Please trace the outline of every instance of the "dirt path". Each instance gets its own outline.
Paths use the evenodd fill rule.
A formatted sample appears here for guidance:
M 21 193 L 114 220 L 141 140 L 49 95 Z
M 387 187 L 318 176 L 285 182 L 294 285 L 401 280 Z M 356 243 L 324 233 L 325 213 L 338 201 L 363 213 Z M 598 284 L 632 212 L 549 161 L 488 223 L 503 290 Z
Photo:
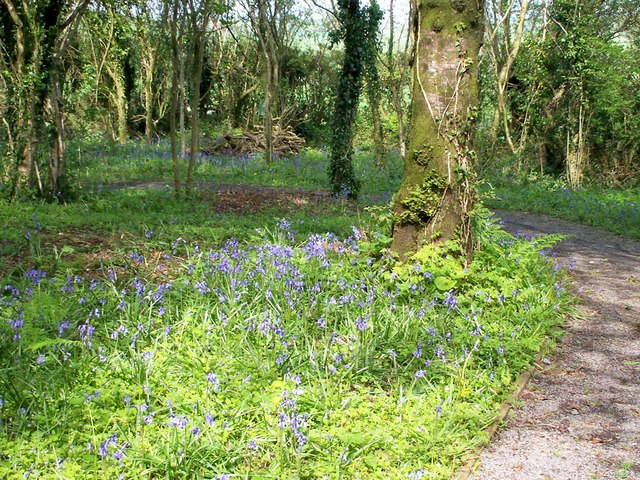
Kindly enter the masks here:
M 473 480 L 545 480 L 640 479 L 640 242 L 618 236 L 596 229 L 540 215 L 500 211 L 496 214 L 503 219 L 505 228 L 511 232 L 534 233 L 563 233 L 576 235 L 555 248 L 558 261 L 567 266 L 572 265 L 572 276 L 580 293 L 582 317 L 569 320 L 566 326 L 566 333 L 552 356 L 546 358 L 523 394 L 523 405 L 497 434 L 492 444 L 483 452 Z

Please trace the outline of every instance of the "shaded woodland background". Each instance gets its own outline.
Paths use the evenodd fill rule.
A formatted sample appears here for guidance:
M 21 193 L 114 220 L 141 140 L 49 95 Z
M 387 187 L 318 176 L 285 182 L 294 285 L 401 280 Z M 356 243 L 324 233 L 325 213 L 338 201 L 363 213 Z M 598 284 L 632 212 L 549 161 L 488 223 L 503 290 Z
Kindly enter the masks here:
M 24 187 L 44 196 L 72 191 L 77 143 L 104 141 L 123 143 L 138 139 L 150 143 L 174 136 L 175 158 L 197 158 L 201 146 L 212 147 L 224 137 L 261 129 L 294 132 L 312 146 L 327 146 L 338 117 L 333 111 L 343 55 L 337 6 L 283 0 L 231 1 L 205 0 L 126 1 L 62 0 L 1 0 L 0 5 L 0 142 L 2 195 L 13 196 Z M 573 187 L 589 181 L 619 186 L 638 183 L 640 132 L 640 73 L 639 8 L 633 0 L 490 0 L 485 7 L 486 24 L 480 69 L 481 99 L 478 116 L 476 169 L 519 175 L 535 172 L 563 177 Z M 393 0 L 385 8 L 385 32 L 377 34 L 375 62 L 364 74 L 364 92 L 359 102 L 354 134 L 357 147 L 373 150 L 382 168 L 389 150 L 405 154 L 408 135 L 414 37 L 409 18 L 396 18 Z M 188 185 L 192 180 L 192 169 L 185 164 Z M 270 160 L 272 146 L 266 145 L 266 161 Z

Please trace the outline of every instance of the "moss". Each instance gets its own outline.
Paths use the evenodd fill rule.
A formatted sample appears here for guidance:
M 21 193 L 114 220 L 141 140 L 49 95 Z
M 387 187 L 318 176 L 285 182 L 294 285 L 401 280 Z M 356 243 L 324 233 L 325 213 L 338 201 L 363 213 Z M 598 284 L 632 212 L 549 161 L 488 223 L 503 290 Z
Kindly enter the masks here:
M 433 146 L 431 145 L 423 145 L 422 149 L 415 152 L 415 156 L 414 160 L 416 164 L 423 167 L 427 167 L 431 163 L 432 163 L 434 159 Z
M 441 199 L 447 184 L 447 180 L 438 175 L 435 171 L 431 171 L 424 179 L 421 184 L 409 192 L 407 196 L 399 202 L 402 209 L 398 216 L 398 220 L 404 224 L 427 224 L 437 211 Z
M 435 17 L 431 22 L 431 30 L 437 33 L 441 32 L 444 26 L 441 18 L 439 17 Z

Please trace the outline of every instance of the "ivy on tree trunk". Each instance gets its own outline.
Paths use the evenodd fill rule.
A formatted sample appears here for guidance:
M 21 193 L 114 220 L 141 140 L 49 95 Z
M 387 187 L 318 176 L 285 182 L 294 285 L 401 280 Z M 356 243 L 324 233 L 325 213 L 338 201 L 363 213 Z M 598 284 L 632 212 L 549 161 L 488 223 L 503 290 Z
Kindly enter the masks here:
M 331 143 L 331 155 L 329 173 L 333 194 L 357 198 L 361 182 L 356 178 L 353 163 L 353 126 L 357 112 L 362 85 L 362 78 L 368 65 L 375 65 L 377 48 L 377 34 L 382 12 L 374 0 L 369 7 L 360 8 L 359 0 L 338 0 L 339 13 L 338 17 L 342 26 L 331 35 L 334 42 L 344 40 L 345 54 L 340 79 L 337 87 Z

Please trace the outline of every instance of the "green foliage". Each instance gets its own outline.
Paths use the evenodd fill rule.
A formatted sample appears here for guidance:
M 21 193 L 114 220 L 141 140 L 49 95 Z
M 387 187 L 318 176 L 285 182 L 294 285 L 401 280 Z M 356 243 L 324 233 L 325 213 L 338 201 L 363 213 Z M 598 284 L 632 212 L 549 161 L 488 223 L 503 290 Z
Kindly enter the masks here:
M 581 138 L 585 158 L 584 172 L 588 180 L 614 185 L 634 186 L 640 167 L 637 153 L 640 149 L 640 82 L 638 57 L 638 35 L 625 25 L 633 9 L 627 12 L 614 2 L 576 2 L 572 0 L 554 1 L 548 13 L 550 19 L 545 36 L 537 28 L 525 35 L 520 52 L 516 58 L 506 91 L 511 133 L 519 149 L 509 161 L 511 172 L 535 171 L 560 177 L 566 171 L 568 145 L 575 150 Z M 493 72 L 484 71 L 484 132 L 488 138 L 496 103 L 488 84 L 494 83 Z M 499 135 L 497 144 L 485 145 L 486 159 L 492 163 L 498 163 L 507 139 Z
M 421 185 L 410 191 L 408 195 L 399 202 L 403 209 L 399 219 L 402 223 L 418 225 L 427 223 L 433 216 L 437 210 L 447 184 L 447 180 L 433 172 L 426 175 Z
M 13 206 L 4 200 L 0 202 L 0 216 L 6 223 L 5 235 L 0 243 L 0 271 L 10 271 L 15 265 L 15 258 L 30 252 L 35 265 L 40 265 L 42 259 L 56 258 L 51 245 L 56 243 L 56 236 L 34 235 L 27 241 L 25 228 L 33 234 L 35 230 L 32 215 L 37 212 L 37 221 L 50 226 L 53 231 L 83 232 L 81 238 L 88 236 L 90 242 L 76 245 L 67 241 L 67 245 L 77 247 L 76 258 L 91 254 L 95 231 L 107 232 L 106 238 L 117 239 L 118 249 L 131 244 L 130 239 L 144 230 L 143 224 L 154 232 L 153 241 L 164 249 L 187 231 L 191 239 L 219 243 L 232 236 L 245 240 L 257 228 L 286 215 L 296 224 L 299 232 L 306 234 L 331 231 L 337 234 L 348 233 L 352 224 L 368 225 L 370 216 L 342 199 L 322 199 L 329 159 L 325 152 L 308 148 L 295 157 L 277 159 L 269 166 L 259 157 L 216 157 L 204 156 L 197 162 L 195 171 L 201 181 L 192 197 L 180 200 L 175 199 L 169 186 L 171 173 L 168 163 L 169 149 L 165 143 L 148 146 L 140 142 L 121 145 L 105 142 L 75 143 L 69 148 L 76 153 L 69 168 L 77 173 L 75 190 L 80 195 L 74 200 L 48 202 L 36 201 L 24 190 Z M 259 192 L 261 186 L 286 188 L 289 193 L 293 185 L 318 192 L 320 196 L 298 205 L 281 203 L 279 208 L 272 207 L 241 216 L 230 213 L 216 213 L 215 208 L 216 200 L 215 185 L 236 183 L 249 192 Z M 384 171 L 377 166 L 372 155 L 365 152 L 355 152 L 354 167 L 363 180 L 360 205 L 385 204 L 398 188 L 402 174 L 402 161 L 397 155 L 388 158 L 388 170 Z M 118 182 L 149 182 L 148 188 L 128 188 L 114 189 L 110 184 Z
M 90 142 L 74 142 L 70 148 L 75 154 L 69 158 L 71 170 L 75 172 L 75 188 L 86 193 L 112 183 L 127 182 L 171 182 L 171 167 L 167 160 L 170 153 L 167 142 L 159 142 L 150 146 L 137 142 L 130 142 L 124 145 L 118 145 L 108 142 L 94 141 Z M 202 155 L 195 163 L 194 176 L 198 182 L 217 184 L 237 183 L 278 187 L 292 187 L 324 191 L 327 187 L 326 174 L 330 161 L 327 153 L 321 149 L 305 148 L 297 156 L 277 158 L 270 164 L 266 164 L 260 155 L 231 156 L 227 155 Z M 371 152 L 355 151 L 353 158 L 353 165 L 356 175 L 361 178 L 361 193 L 366 203 L 388 201 L 398 188 L 402 177 L 402 160 L 397 153 L 389 153 L 385 170 L 376 165 Z

